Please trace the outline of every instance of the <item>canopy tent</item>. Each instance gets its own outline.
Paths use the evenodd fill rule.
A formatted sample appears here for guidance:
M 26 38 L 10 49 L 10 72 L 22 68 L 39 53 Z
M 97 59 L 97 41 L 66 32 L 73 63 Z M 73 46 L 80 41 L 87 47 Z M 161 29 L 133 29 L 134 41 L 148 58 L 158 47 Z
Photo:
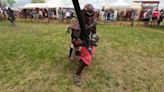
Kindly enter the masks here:
M 161 1 L 159 0 L 133 0 L 133 2 L 142 3 L 140 2 L 144 2 L 157 3 Z
M 27 4 L 21 8 L 28 8 L 26 9 L 31 8 L 29 9 L 33 8 L 37 8 L 35 7 L 40 8 L 60 8 L 58 7 L 66 8 L 74 8 L 74 7 L 71 0 L 47 0 L 47 2 L 43 3 L 35 3 Z M 80 5 L 81 9 L 85 6 L 84 5 L 88 4 L 89 3 L 93 5 L 95 9 L 102 9 L 102 8 L 106 2 L 107 1 L 101 0 L 79 0 Z
M 131 5 L 131 8 L 134 9 L 141 9 L 142 7 L 141 8 L 142 4 L 140 3 L 133 2 Z
M 80 6 L 82 9 L 87 3 L 88 5 L 88 3 L 93 5 L 95 9 L 102 9 L 103 5 L 104 7 L 105 1 L 106 0 L 79 0 Z
M 64 7 L 65 7 L 65 4 L 61 1 L 63 0 L 50 0 L 45 3 L 48 7 L 49 8 Z
M 157 7 L 158 8 L 160 1 L 161 0 L 134 0 L 133 2 L 137 3 L 141 3 L 143 5 L 140 7 L 144 8 L 145 7 L 149 7 L 150 9 L 150 7 L 154 8 L 152 7 L 156 8 Z
M 119 0 L 111 4 L 107 4 L 106 3 L 105 8 L 130 8 L 131 4 L 128 3 L 122 0 Z
M 52 6 L 56 6 L 56 3 L 58 7 L 61 6 L 59 7 L 68 8 L 74 8 L 72 1 L 73 0 L 49 0 L 45 3 L 51 4 Z M 85 5 L 89 3 L 93 5 L 96 9 L 99 8 L 99 9 L 103 7 L 102 6 L 106 3 L 105 2 L 104 0 L 79 0 L 80 7 L 83 8 L 84 6 Z
M 27 9 L 40 8 L 54 8 L 65 7 L 65 4 L 60 0 L 49 0 L 51 1 L 47 1 L 46 3 L 34 3 L 26 4 L 24 7 L 23 5 L 24 10 L 26 8 Z
M 25 4 L 27 5 L 23 6 L 23 9 L 28 9 L 41 8 L 47 8 L 47 5 L 44 3 L 33 3 L 29 4 Z

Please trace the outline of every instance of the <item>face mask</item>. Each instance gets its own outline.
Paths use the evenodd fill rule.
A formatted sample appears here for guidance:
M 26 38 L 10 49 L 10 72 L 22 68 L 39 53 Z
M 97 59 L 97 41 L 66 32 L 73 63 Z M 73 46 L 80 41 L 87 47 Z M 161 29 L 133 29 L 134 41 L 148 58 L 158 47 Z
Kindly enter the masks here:
M 90 12 L 88 11 L 84 13 L 85 17 L 93 17 L 94 13 L 93 15 L 93 12 Z

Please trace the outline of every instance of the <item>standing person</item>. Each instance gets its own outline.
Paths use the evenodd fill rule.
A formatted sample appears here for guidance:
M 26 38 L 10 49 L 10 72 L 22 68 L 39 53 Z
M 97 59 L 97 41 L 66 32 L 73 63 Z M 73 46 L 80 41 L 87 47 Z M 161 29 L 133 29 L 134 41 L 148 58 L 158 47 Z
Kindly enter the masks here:
M 12 26 L 16 25 L 13 23 L 15 22 L 14 11 L 10 8 L 9 7 L 7 12 L 8 16 L 8 19 L 10 22 Z
M 67 9 L 65 15 L 67 22 L 68 23 L 70 23 L 71 13 L 70 9 Z
M 99 21 L 100 19 L 100 11 L 99 9 L 96 13 L 96 20 Z
M 62 12 L 63 12 L 60 6 L 58 12 L 59 18 L 59 22 L 62 23 Z
M 52 10 L 50 9 L 48 9 L 48 22 L 49 24 L 52 19 Z
M 162 8 L 160 11 L 158 22 L 158 26 L 160 26 L 160 24 L 163 20 L 164 14 L 164 10 Z
M 3 17 L 2 19 L 2 15 L 1 17 L 3 11 L 2 11 L 0 7 L 0 21 L 2 21 Z
M 71 34 L 72 41 L 71 39 L 72 46 L 70 50 L 70 55 L 76 55 L 80 57 L 79 62 L 79 63 L 78 67 L 74 76 L 74 83 L 78 86 L 80 86 L 81 78 L 81 74 L 83 70 L 85 67 L 90 65 L 92 61 L 92 54 L 94 53 L 95 49 L 96 43 L 98 40 L 98 38 L 96 34 L 96 27 L 95 14 L 93 6 L 90 4 L 86 4 L 88 5 L 85 5 L 83 10 L 82 13 L 85 25 L 86 26 L 87 38 L 90 44 L 89 43 L 89 48 L 85 41 L 83 41 L 83 37 L 81 36 L 81 32 L 80 27 L 78 22 L 77 24 L 77 22 L 73 24 L 70 28 L 72 29 L 72 36 Z M 74 51 L 75 53 L 72 52 Z
M 118 16 L 118 11 L 116 10 L 114 10 L 114 21 L 116 21 Z
M 114 10 L 112 8 L 110 11 L 110 21 L 113 21 L 114 19 Z
M 134 26 L 134 22 L 135 14 L 135 10 L 133 8 L 131 11 L 131 26 Z
M 38 14 L 39 14 L 39 18 L 41 21 L 42 23 L 43 19 L 43 13 L 42 9 L 39 9 Z
M 152 19 L 155 20 L 157 20 L 159 14 L 158 9 L 159 8 L 155 8 L 153 11 Z
M 2 8 L 3 13 L 2 11 L 4 20 L 8 19 L 6 18 L 7 10 L 6 8 Z
M 106 11 L 104 7 L 103 7 L 101 11 L 101 20 L 105 21 L 106 17 Z
M 155 8 L 152 13 L 152 22 L 154 25 L 158 22 L 157 18 L 158 20 L 159 13 L 158 8 Z
M 62 23 L 64 23 L 65 17 L 65 11 L 66 13 L 65 9 L 62 9 Z
M 147 8 L 143 15 L 143 17 L 144 25 L 148 25 L 150 20 L 150 10 L 148 9 Z

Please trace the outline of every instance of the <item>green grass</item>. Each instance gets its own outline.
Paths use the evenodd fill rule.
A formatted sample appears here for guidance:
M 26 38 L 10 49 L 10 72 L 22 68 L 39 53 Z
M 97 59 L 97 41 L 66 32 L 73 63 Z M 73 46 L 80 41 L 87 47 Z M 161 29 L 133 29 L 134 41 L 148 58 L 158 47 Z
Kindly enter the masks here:
M 0 22 L 0 92 L 163 92 L 164 90 L 164 28 L 151 27 L 135 27 L 107 25 L 98 25 L 97 32 L 100 37 L 100 41 L 95 53 L 93 59 L 92 65 L 86 68 L 83 72 L 83 83 L 81 87 L 77 87 L 74 85 L 72 76 L 76 69 L 79 62 L 68 62 L 67 57 L 69 48 L 70 36 L 66 31 L 67 25 L 59 24 L 41 24 L 18 22 L 16 27 L 10 27 L 7 22 Z

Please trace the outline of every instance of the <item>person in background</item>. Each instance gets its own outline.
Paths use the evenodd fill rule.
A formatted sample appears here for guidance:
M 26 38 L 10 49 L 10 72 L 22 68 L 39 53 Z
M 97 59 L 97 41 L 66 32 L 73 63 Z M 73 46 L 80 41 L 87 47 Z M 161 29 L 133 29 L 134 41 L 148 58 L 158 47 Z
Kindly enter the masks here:
M 33 19 L 34 19 L 35 22 L 37 18 L 37 13 L 36 9 L 32 9 L 32 10 L 31 14 Z
M 134 20 L 136 13 L 134 9 L 132 9 L 131 12 L 131 20 L 130 18 L 131 22 L 131 26 L 135 25 L 134 24 Z
M 50 9 L 48 9 L 48 22 L 49 24 L 52 20 L 52 10 Z
M 150 20 L 150 10 L 148 9 L 147 8 L 143 14 L 143 17 L 144 25 L 148 25 Z
M 114 10 L 114 21 L 116 21 L 118 16 L 118 11 L 116 10 Z
M 2 14 L 3 12 L 1 8 L 0 9 L 0 21 L 2 21 Z
M 16 25 L 15 24 L 15 19 L 16 19 L 14 15 L 14 11 L 10 8 L 9 7 L 7 11 L 8 17 L 8 19 L 12 26 Z
M 58 12 L 59 18 L 59 22 L 62 23 L 63 23 L 64 19 L 63 15 L 64 17 L 63 12 L 64 12 L 60 6 Z
M 104 6 L 100 12 L 101 20 L 104 21 L 105 21 L 105 11 Z
M 155 8 L 152 12 L 152 20 L 151 24 L 154 25 L 158 22 L 159 14 L 158 8 Z
M 155 8 L 153 11 L 152 20 L 157 20 L 157 19 L 159 15 L 158 8 Z
M 160 25 L 163 20 L 164 14 L 164 10 L 162 8 L 160 11 L 158 22 L 158 26 L 160 26 Z
M 68 23 L 70 23 L 71 13 L 70 9 L 67 9 L 65 15 L 67 22 Z
M 42 22 L 43 18 L 43 13 L 42 9 L 39 9 L 38 14 L 39 14 L 39 18 Z

